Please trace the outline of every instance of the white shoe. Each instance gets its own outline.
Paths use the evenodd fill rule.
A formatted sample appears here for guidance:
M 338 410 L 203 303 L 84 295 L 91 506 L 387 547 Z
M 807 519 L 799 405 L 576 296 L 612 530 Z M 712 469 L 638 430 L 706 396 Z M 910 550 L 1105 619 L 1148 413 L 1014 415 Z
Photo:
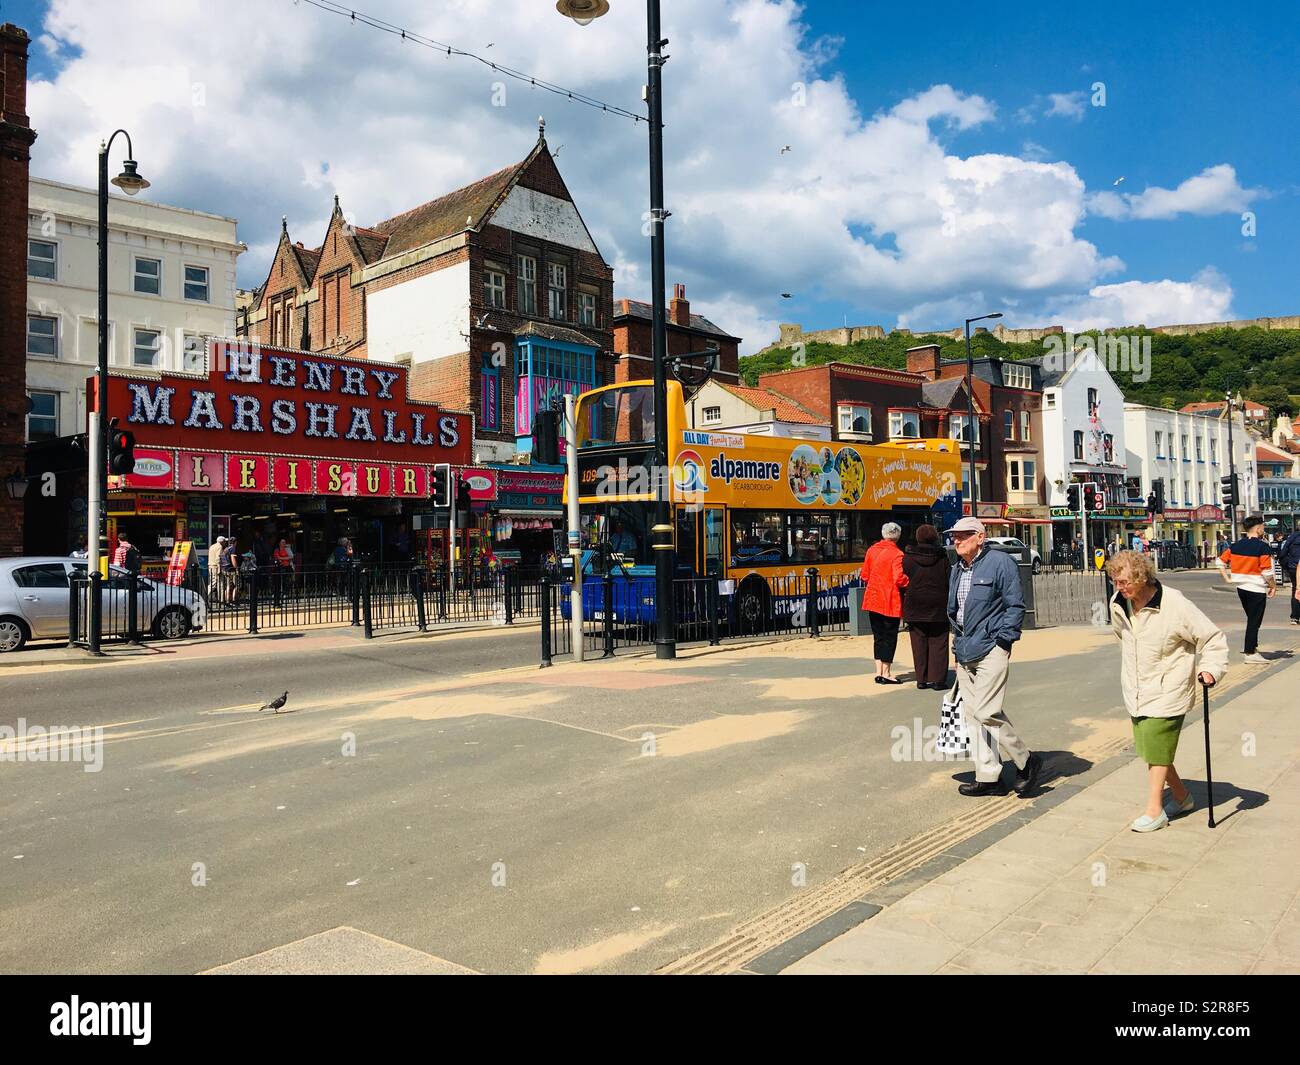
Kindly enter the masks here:
M 1243 662 L 1249 664 L 1267 664 L 1269 661 L 1257 652 L 1243 656 Z
M 1131 829 L 1136 832 L 1152 832 L 1166 827 L 1169 822 L 1166 813 L 1162 810 L 1161 814 L 1155 818 L 1143 815 L 1132 822 Z
M 1182 803 L 1178 803 L 1173 800 L 1172 796 L 1163 804 L 1163 810 L 1168 818 L 1172 818 L 1181 814 L 1185 814 L 1191 812 L 1195 807 L 1195 801 L 1193 796 L 1189 793 L 1186 798 Z

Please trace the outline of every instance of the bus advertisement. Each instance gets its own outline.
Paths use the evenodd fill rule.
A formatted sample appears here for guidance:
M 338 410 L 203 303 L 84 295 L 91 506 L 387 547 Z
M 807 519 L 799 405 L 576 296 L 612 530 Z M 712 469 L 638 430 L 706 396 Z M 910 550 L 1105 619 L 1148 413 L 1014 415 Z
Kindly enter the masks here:
M 961 516 L 961 457 L 955 440 L 911 439 L 878 445 L 780 437 L 686 428 L 682 385 L 669 381 L 667 418 L 670 466 L 659 470 L 654 463 L 653 387 L 649 382 L 632 382 L 594 390 L 579 397 L 576 418 L 583 578 L 614 582 L 614 620 L 641 623 L 653 618 L 654 566 L 651 536 L 655 500 L 665 493 L 670 500 L 675 537 L 675 577 L 716 577 L 726 590 L 724 608 L 749 625 L 795 612 L 805 599 L 803 577 L 815 566 L 825 610 L 846 610 L 849 589 L 857 586 L 861 561 L 887 521 L 902 525 L 904 545 L 918 525 L 928 522 L 943 531 Z

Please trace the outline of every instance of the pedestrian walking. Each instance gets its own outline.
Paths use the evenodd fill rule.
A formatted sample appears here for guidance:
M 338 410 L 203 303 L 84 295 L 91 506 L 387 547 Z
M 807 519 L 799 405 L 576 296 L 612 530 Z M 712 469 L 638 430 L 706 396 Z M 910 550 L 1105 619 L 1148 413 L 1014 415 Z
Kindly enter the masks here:
M 866 553 L 860 574 L 864 584 L 863 608 L 868 611 L 873 635 L 873 650 L 877 671 L 875 682 L 879 684 L 901 684 L 891 673 L 902 614 L 901 592 L 908 580 L 903 570 L 903 554 L 898 545 L 903 530 L 897 523 L 887 521 L 881 529 L 882 539 L 871 546 Z
M 225 536 L 218 536 L 209 547 L 207 552 L 208 574 L 208 592 L 210 602 L 218 602 L 221 598 L 221 560 L 227 540 Z
M 947 687 L 950 629 L 947 614 L 947 604 L 951 567 L 946 550 L 942 547 L 937 529 L 930 524 L 923 524 L 916 529 L 916 542 L 908 545 L 904 551 L 903 571 L 908 581 L 903 599 L 903 618 L 908 624 L 917 688 L 941 690 Z
M 140 554 L 138 550 L 130 541 L 126 532 L 118 532 L 117 538 L 118 542 L 114 552 L 112 564 L 133 574 L 138 574 L 140 570 Z
M 989 549 L 984 524 L 974 517 L 962 517 L 950 530 L 959 559 L 950 577 L 947 611 L 954 632 L 953 649 L 964 712 L 971 723 L 972 747 L 976 764 L 975 781 L 959 785 L 961 795 L 976 796 L 1005 793 L 1000 779 L 1003 768 L 998 747 L 1007 751 L 1017 768 L 1013 789 L 1021 795 L 1032 793 L 1042 767 L 1041 755 L 1030 751 L 1003 710 L 1012 647 L 1020 637 L 1025 609 L 1017 564 L 1004 552 Z M 983 737 L 986 728 L 992 739 L 991 747 Z
M 220 559 L 220 574 L 224 601 L 228 604 L 233 604 L 237 599 L 239 592 L 239 554 L 236 541 L 232 539 L 225 539 Z
M 1136 552 L 1121 552 L 1106 567 L 1117 590 L 1109 603 L 1113 631 L 1119 640 L 1121 653 L 1121 690 L 1133 727 L 1137 754 L 1149 765 L 1146 812 L 1131 823 L 1133 832 L 1151 832 L 1165 827 L 1171 818 L 1191 811 L 1196 804 L 1173 764 L 1185 715 L 1195 706 L 1197 681 L 1209 688 L 1223 678 L 1228 666 L 1228 645 L 1225 635 L 1181 591 L 1161 585 L 1149 557 Z M 1165 785 L 1169 787 L 1169 801 L 1165 801 Z
M 1300 567 L 1300 529 L 1289 534 L 1281 543 L 1278 550 L 1278 559 L 1286 579 L 1292 587 L 1293 591 L 1290 601 L 1290 625 L 1300 625 L 1300 589 L 1297 589 L 1297 572 Z
M 273 553 L 272 560 L 274 572 L 274 603 L 277 607 L 282 604 L 286 588 L 292 589 L 295 570 L 295 554 L 293 549 L 286 538 L 281 538 Z
M 1268 599 L 1274 596 L 1277 588 L 1272 565 L 1272 554 L 1264 537 L 1264 519 L 1262 515 L 1254 514 L 1245 518 L 1243 524 L 1244 536 L 1227 547 L 1220 555 L 1218 565 L 1226 581 L 1237 589 L 1247 622 L 1243 648 L 1244 662 L 1262 665 L 1268 661 L 1258 652 L 1258 633 L 1264 617 Z

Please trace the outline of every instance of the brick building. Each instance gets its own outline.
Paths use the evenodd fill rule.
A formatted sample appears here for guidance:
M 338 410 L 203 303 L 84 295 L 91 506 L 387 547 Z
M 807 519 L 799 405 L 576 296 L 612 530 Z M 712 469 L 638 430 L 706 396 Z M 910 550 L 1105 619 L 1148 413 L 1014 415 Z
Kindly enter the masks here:
M 0 481 L 24 472 L 27 403 L 25 351 L 27 195 L 31 146 L 36 137 L 26 112 L 26 79 L 29 38 L 25 31 L 8 22 L 0 27 Z M 21 555 L 23 548 L 23 502 L 10 498 L 10 489 L 0 486 L 0 556 Z
M 990 358 L 973 359 L 973 388 L 979 428 L 976 455 L 978 515 L 998 534 L 1017 536 L 1046 554 L 1051 520 L 1043 461 L 1042 369 L 1038 364 Z M 907 351 L 907 369 L 960 394 L 959 407 L 965 404 L 965 383 L 967 368 L 965 360 L 941 360 L 939 345 L 923 345 Z
M 292 240 L 285 224 L 269 273 L 242 316 L 239 332 L 265 342 L 357 358 L 391 361 L 409 367 L 411 396 L 475 414 L 476 461 L 508 461 L 518 450 L 530 451 L 532 414 L 540 406 L 613 380 L 613 272 L 595 245 L 540 133 L 527 158 L 476 182 L 368 228 L 348 224 L 337 198 L 322 243 L 312 249 Z
M 691 312 L 684 284 L 675 284 L 672 298 L 667 305 L 666 348 L 669 357 L 705 350 L 714 344 L 720 349 L 714 378 L 727 383 L 739 383 L 738 350 L 740 339 L 729 334 L 705 317 Z M 652 304 L 641 301 L 622 299 L 615 304 L 613 321 L 614 349 L 618 356 L 615 372 L 615 381 L 646 380 L 653 378 Z

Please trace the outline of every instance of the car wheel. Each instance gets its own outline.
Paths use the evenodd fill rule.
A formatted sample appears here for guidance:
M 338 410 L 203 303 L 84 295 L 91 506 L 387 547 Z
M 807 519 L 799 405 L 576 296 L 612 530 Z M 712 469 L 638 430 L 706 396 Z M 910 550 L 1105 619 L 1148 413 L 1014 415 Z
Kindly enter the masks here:
M 0 617 L 0 653 L 18 651 L 25 645 L 29 636 L 25 623 L 14 617 Z
M 153 626 L 155 634 L 164 639 L 182 639 L 191 632 L 191 620 L 189 612 L 182 607 L 172 606 L 163 610 L 155 619 Z

